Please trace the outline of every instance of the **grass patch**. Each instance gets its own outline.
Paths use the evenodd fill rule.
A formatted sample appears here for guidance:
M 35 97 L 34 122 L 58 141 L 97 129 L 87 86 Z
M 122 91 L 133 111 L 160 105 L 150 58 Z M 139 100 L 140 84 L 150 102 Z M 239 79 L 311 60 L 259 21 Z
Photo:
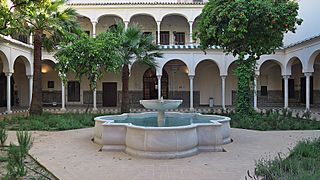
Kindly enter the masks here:
M 289 155 L 284 159 L 280 153 L 275 159 L 269 160 L 262 159 L 257 162 L 256 163 L 255 177 L 260 179 L 273 180 L 277 179 L 296 180 L 320 180 L 320 138 L 313 140 L 307 140 L 301 141 L 290 151 Z M 252 175 L 251 177 L 253 180 L 254 178 Z
M 13 130 L 22 130 L 26 131 L 35 130 L 45 130 L 49 131 L 60 130 L 66 130 L 83 128 L 92 127 L 94 126 L 94 117 L 98 116 L 100 115 L 94 114 L 86 114 L 70 113 L 58 114 L 44 113 L 40 115 L 32 115 L 25 117 L 19 116 L 13 117 L 10 119 L 5 119 L 1 121 L 0 122 L 0 127 L 5 127 L 6 129 Z
M 276 130 L 320 130 L 320 121 L 318 121 L 311 119 L 310 114 L 306 113 L 300 117 L 293 117 L 292 112 L 283 110 L 284 111 L 271 111 L 271 110 L 264 113 L 257 113 L 251 116 L 242 116 L 234 113 L 224 114 L 231 118 L 231 127 L 236 128 L 248 129 L 265 131 Z

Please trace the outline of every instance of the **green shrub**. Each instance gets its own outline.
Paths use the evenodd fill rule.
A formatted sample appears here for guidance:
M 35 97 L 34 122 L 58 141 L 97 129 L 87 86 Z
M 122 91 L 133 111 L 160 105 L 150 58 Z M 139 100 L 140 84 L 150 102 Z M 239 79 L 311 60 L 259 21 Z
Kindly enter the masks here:
M 20 149 L 21 149 L 21 153 L 22 152 L 24 157 L 26 156 L 31 147 L 33 143 L 33 139 L 31 135 L 32 134 L 26 131 L 17 131 L 16 134 Z
M 227 114 L 231 119 L 231 127 L 236 128 L 259 130 L 265 131 L 270 130 L 320 130 L 320 121 L 311 120 L 311 114 L 309 115 L 308 113 L 304 115 L 304 118 L 297 118 L 292 116 L 292 112 L 285 110 L 280 113 L 276 110 L 272 111 L 273 110 L 267 110 L 265 114 L 255 113 L 251 115 Z
M 24 160 L 25 158 L 24 153 L 20 147 L 12 144 L 10 144 L 8 151 L 8 162 L 6 167 L 7 171 L 6 179 L 18 179 L 18 177 L 22 177 L 22 176 L 26 175 L 27 172 L 24 165 Z
M 320 138 L 313 140 L 305 140 L 300 142 L 291 150 L 290 150 L 289 154 L 286 158 L 281 154 L 279 152 L 278 156 L 273 159 L 261 159 L 256 162 L 256 168 L 254 176 L 249 174 L 247 175 L 253 179 L 259 177 L 266 180 L 275 180 L 279 179 L 288 180 L 316 180 L 320 179 Z
M 8 136 L 7 132 L 4 128 L 0 128 L 0 145 L 3 146 L 4 146 L 5 142 L 6 141 Z
M 43 113 L 40 115 L 31 115 L 27 117 L 14 117 L 10 119 L 6 119 L 2 121 L 0 121 L 0 126 L 5 126 L 7 130 L 8 129 L 15 130 L 24 130 L 28 131 L 33 130 L 65 130 L 92 127 L 94 126 L 94 117 L 98 116 L 100 115 L 94 114 L 90 114 L 86 113 L 82 114 L 76 113 L 54 114 L 48 113 Z

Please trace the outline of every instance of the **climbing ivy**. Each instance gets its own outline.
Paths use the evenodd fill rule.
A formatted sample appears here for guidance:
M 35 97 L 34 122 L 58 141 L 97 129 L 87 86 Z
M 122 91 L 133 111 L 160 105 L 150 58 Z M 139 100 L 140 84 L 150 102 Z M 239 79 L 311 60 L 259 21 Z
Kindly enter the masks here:
M 297 26 L 302 23 L 302 19 L 297 18 L 298 12 L 298 2 L 291 0 L 209 0 L 204 7 L 200 16 L 199 25 L 195 35 L 200 39 L 201 46 L 204 50 L 211 46 L 216 45 L 222 47 L 225 52 L 233 54 L 237 59 L 237 67 L 235 73 L 238 79 L 236 110 L 239 113 L 245 114 L 253 112 L 252 104 L 253 90 L 253 82 L 256 64 L 261 55 L 274 53 L 275 50 L 283 46 L 283 38 L 285 33 L 290 31 L 294 33 Z

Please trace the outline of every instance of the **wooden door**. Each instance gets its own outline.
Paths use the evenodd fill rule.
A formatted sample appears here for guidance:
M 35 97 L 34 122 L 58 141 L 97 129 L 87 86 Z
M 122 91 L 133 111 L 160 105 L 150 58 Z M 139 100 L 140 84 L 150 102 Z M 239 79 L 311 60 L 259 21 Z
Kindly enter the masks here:
M 78 81 L 69 81 L 68 84 L 68 102 L 80 102 L 80 82 Z
M 103 106 L 106 107 L 113 107 L 117 106 L 117 83 L 115 82 L 104 82 L 103 85 Z

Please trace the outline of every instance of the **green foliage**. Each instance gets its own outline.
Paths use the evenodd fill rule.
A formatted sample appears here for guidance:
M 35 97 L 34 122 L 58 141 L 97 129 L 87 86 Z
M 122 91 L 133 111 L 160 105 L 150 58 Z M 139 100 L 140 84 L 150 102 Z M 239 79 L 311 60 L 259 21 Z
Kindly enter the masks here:
M 278 48 L 282 46 L 282 41 L 285 33 L 290 31 L 295 33 L 296 26 L 301 24 L 302 20 L 297 18 L 298 12 L 298 2 L 290 0 L 209 0 L 203 9 L 200 18 L 199 27 L 196 33 L 201 43 L 203 49 L 216 45 L 222 47 L 224 51 L 238 57 L 238 61 L 246 61 L 237 63 L 237 67 L 236 74 L 238 78 L 238 83 L 236 107 L 237 112 L 244 114 L 252 112 L 252 108 L 248 108 L 251 99 L 253 95 L 252 90 L 252 83 L 256 62 L 261 55 L 273 53 Z
M 8 152 L 8 156 L 7 171 L 6 179 L 16 179 L 25 175 L 26 175 L 27 172 L 24 165 L 25 152 L 18 146 L 16 146 L 12 144 L 10 144 Z
M 277 179 L 298 180 L 305 179 L 312 180 L 316 180 L 320 178 L 320 138 L 313 140 L 307 140 L 301 141 L 290 151 L 289 155 L 285 158 L 280 154 L 273 159 L 260 159 L 256 164 L 256 170 L 255 174 L 264 179 L 269 180 Z
M 26 131 L 33 130 L 47 130 L 51 131 L 58 130 L 65 130 L 92 127 L 94 126 L 94 122 L 93 118 L 99 114 L 79 114 L 73 113 L 57 114 L 43 113 L 40 115 L 31 115 L 27 117 L 12 117 L 11 119 L 7 119 L 0 121 L 0 125 L 4 126 L 8 129 L 13 130 L 22 130 Z
M 255 113 L 254 113 L 250 115 L 244 115 L 237 113 L 231 113 L 226 116 L 230 116 L 231 120 L 231 127 L 236 128 L 250 129 L 257 130 L 265 131 L 272 130 L 320 130 L 320 121 L 318 121 L 307 119 L 292 117 L 292 112 L 288 111 L 284 111 L 286 112 L 281 114 L 277 111 L 267 110 L 265 114 Z
M 33 143 L 33 138 L 31 137 L 31 133 L 30 133 L 27 131 L 17 131 L 16 134 L 19 145 L 20 148 L 22 153 L 23 153 L 24 157 L 25 159 L 25 157 L 28 153 L 28 152 L 30 149 Z
M 4 146 L 6 140 L 8 136 L 6 129 L 5 129 L 0 126 L 0 145 L 3 146 Z
M 87 36 L 85 36 L 66 47 L 59 50 L 55 55 L 55 56 L 59 61 L 56 68 L 60 73 L 64 75 L 68 72 L 74 72 L 76 76 L 80 79 L 84 76 L 86 76 L 90 83 L 90 89 L 93 90 L 96 88 L 96 82 L 101 78 L 104 71 L 112 72 L 116 72 L 121 68 L 123 63 L 120 57 L 119 48 L 121 43 L 118 36 L 114 33 L 110 31 L 106 31 L 95 38 L 91 38 Z M 60 76 L 66 84 L 66 76 Z
M 159 52 L 159 48 L 153 41 L 153 37 L 150 35 L 144 35 L 140 28 L 136 25 L 129 26 L 127 30 L 122 23 L 118 23 L 115 27 L 109 30 L 113 32 L 118 35 L 118 39 L 122 42 L 118 50 L 121 60 L 122 64 L 123 62 L 122 69 L 122 94 L 121 109 L 121 113 L 125 113 L 130 111 L 129 96 L 129 92 L 128 88 L 129 84 L 129 65 L 134 61 L 140 63 L 145 64 L 151 67 L 156 67 L 156 58 L 161 58 L 162 54 Z

